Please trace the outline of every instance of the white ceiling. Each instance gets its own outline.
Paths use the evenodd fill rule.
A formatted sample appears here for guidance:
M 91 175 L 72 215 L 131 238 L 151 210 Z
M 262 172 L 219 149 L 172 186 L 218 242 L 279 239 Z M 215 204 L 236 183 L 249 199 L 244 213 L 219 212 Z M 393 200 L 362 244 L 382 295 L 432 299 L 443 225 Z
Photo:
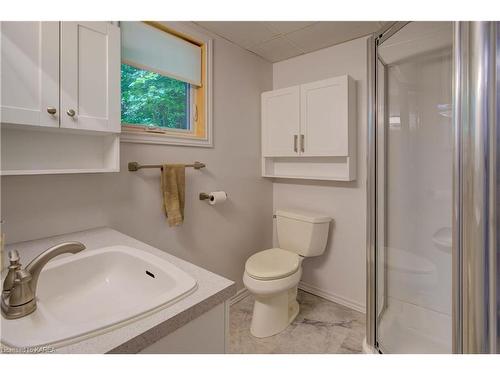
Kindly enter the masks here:
M 318 22 L 292 21 L 257 21 L 247 22 L 212 21 L 208 22 L 195 22 L 200 26 L 258 55 L 271 62 L 276 62 L 324 48 L 363 36 L 376 31 L 382 27 L 385 22 L 339 21 Z

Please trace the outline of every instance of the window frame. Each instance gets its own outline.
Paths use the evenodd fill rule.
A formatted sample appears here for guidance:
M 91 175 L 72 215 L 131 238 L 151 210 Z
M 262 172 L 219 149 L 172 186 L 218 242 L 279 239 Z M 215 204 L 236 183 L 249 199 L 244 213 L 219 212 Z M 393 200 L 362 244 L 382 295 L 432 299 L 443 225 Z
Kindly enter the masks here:
M 176 36 L 200 46 L 202 50 L 202 84 L 200 88 L 190 85 L 190 130 L 178 129 L 148 129 L 144 126 L 138 125 L 121 124 L 121 141 L 135 143 L 177 145 L 203 147 L 213 147 L 212 112 L 212 95 L 211 91 L 212 83 L 212 39 L 196 31 L 193 26 L 189 26 L 183 23 L 177 22 L 158 22 L 144 21 L 145 23 L 158 29 Z

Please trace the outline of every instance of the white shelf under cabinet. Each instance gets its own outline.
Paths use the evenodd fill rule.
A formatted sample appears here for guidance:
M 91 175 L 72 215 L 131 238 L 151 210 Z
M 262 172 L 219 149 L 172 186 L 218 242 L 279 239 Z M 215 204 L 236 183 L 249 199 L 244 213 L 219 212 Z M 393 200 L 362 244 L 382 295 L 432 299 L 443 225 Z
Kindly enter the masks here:
M 356 179 L 356 170 L 355 159 L 351 157 L 263 157 L 262 164 L 262 176 L 270 178 L 304 179 L 317 180 L 344 181 L 352 181 Z
M 36 127 L 30 127 L 15 125 L 9 126 L 2 123 L 1 134 L 1 176 L 15 175 L 58 174 L 91 173 L 119 172 L 119 149 L 120 143 L 118 134 L 108 134 L 57 129 L 40 129 Z

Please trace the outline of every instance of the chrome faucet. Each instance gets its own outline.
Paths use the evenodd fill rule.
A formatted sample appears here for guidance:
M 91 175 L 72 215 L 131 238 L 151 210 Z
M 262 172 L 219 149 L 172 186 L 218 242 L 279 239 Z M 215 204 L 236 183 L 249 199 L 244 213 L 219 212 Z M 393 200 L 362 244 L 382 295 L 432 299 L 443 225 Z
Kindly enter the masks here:
M 36 310 L 36 291 L 39 276 L 44 266 L 53 258 L 64 253 L 71 253 L 75 254 L 85 249 L 85 246 L 79 242 L 67 242 L 53 246 L 42 253 L 33 260 L 22 270 L 19 255 L 16 250 L 9 251 L 9 258 L 10 264 L 8 268 L 8 273 L 3 282 L 1 304 L 2 315 L 7 319 L 15 319 L 23 317 L 30 314 Z

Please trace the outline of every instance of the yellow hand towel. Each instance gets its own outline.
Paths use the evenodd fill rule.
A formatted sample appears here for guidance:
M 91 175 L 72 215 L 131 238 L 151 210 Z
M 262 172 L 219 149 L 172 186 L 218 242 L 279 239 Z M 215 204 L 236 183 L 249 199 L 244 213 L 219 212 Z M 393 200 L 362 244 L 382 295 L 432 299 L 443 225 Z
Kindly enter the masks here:
M 185 189 L 185 164 L 166 164 L 168 165 L 163 165 L 161 173 L 161 186 L 163 198 L 163 203 L 168 220 L 169 226 L 178 226 L 182 224 L 184 219 Z

